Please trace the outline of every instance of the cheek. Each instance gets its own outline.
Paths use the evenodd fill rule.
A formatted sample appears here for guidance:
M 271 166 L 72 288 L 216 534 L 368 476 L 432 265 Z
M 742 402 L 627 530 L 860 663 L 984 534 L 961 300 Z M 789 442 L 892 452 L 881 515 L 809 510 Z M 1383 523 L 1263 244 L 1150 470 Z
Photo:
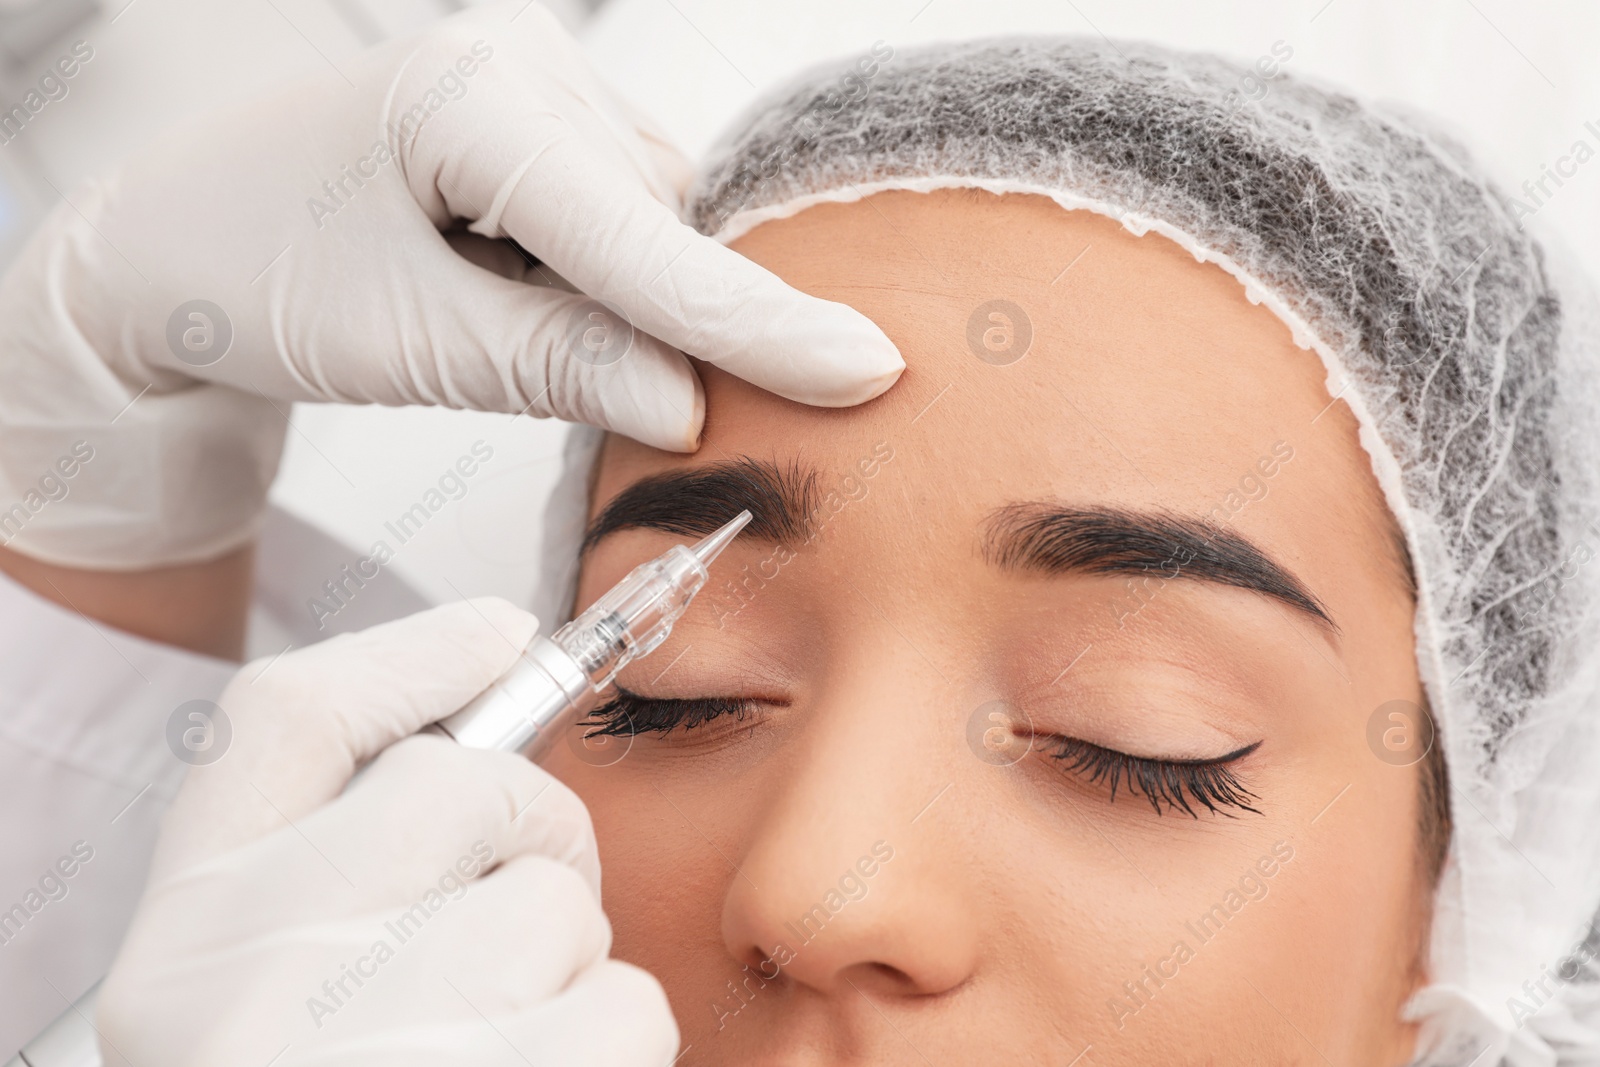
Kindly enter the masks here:
M 1305 826 L 1295 859 L 1278 877 L 1282 918 L 1272 944 L 1256 944 L 1252 950 L 1274 964 L 1282 993 L 1277 1006 L 1292 1017 L 1297 1009 L 1318 1020 L 1328 1036 L 1323 1046 L 1337 1061 L 1341 1038 L 1359 1062 L 1379 1062 L 1378 1050 L 1404 1048 L 1414 1029 L 1399 1022 L 1399 1011 L 1419 976 L 1413 968 L 1422 950 L 1431 890 L 1422 884 L 1418 868 L 1417 821 L 1411 770 L 1384 767 L 1381 775 L 1355 778 L 1348 792 L 1313 825 Z M 1388 1052 L 1395 1063 L 1408 1058 Z
M 720 959 L 720 910 L 732 871 L 699 831 L 704 830 L 729 856 L 738 854 L 737 828 L 715 824 L 707 809 L 722 806 L 722 798 L 705 798 L 696 786 L 630 764 L 637 754 L 632 752 L 611 766 L 591 766 L 581 744 L 558 744 L 542 765 L 576 792 L 590 812 L 598 844 L 603 875 L 603 905 L 614 930 L 613 956 L 647 969 L 660 979 L 676 1003 L 689 975 L 706 970 L 710 956 L 684 952 L 685 943 L 710 941 L 715 958 Z

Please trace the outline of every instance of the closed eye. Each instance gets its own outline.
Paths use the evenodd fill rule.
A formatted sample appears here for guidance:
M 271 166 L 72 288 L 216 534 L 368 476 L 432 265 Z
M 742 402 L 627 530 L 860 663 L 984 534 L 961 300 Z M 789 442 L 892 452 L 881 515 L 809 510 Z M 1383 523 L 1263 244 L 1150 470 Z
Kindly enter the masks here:
M 702 697 L 688 698 L 647 698 L 617 686 L 615 698 L 592 710 L 581 724 L 589 727 L 584 737 L 607 736 L 630 736 L 643 733 L 665 734 L 678 729 L 690 730 L 729 716 L 737 723 L 753 712 L 758 702 L 747 698 Z
M 1233 810 L 1262 814 L 1252 803 L 1258 799 L 1240 780 L 1231 765 L 1252 753 L 1261 745 L 1259 741 L 1220 757 L 1190 760 L 1168 760 L 1134 756 L 1077 739 L 1056 735 L 1040 738 L 1047 741 L 1047 754 L 1093 785 L 1109 785 L 1112 803 L 1123 786 L 1129 794 L 1145 796 L 1158 815 L 1178 809 L 1197 819 L 1196 806 L 1233 818 Z
M 1135 756 L 1070 737 L 1040 734 L 1041 750 L 1092 785 L 1108 787 L 1112 804 L 1120 791 L 1145 797 L 1158 815 L 1176 809 L 1198 819 L 1197 807 L 1232 818 L 1234 810 L 1262 814 L 1253 804 L 1258 799 L 1239 778 L 1231 765 L 1259 749 L 1260 741 L 1221 756 L 1206 759 L 1170 760 Z M 753 713 L 760 702 L 749 698 L 710 697 L 649 698 L 617 686 L 615 698 L 591 711 L 581 724 L 588 727 L 584 737 L 659 734 L 692 730 L 724 718 L 739 723 Z

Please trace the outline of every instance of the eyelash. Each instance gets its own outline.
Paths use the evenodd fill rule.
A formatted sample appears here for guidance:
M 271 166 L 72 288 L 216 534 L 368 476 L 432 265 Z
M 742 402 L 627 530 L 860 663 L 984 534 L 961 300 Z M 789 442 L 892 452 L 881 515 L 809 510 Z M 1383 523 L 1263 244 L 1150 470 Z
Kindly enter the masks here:
M 1094 785 L 1109 781 L 1112 804 L 1123 785 L 1130 795 L 1144 795 L 1158 815 L 1178 809 L 1196 819 L 1195 805 L 1231 818 L 1233 809 L 1262 814 L 1251 802 L 1258 799 L 1236 776 L 1229 765 L 1257 750 L 1260 741 L 1218 758 L 1199 760 L 1162 760 L 1133 756 L 1072 738 L 1055 736 L 1049 755 Z M 677 729 L 691 730 L 728 715 L 740 723 L 752 712 L 755 701 L 729 698 L 696 698 L 674 699 L 647 698 L 618 687 L 615 698 L 590 712 L 582 724 L 592 727 L 585 736 L 630 736 L 645 733 L 665 734 Z
M 1191 802 L 1215 814 L 1234 817 L 1229 808 L 1262 814 L 1251 802 L 1259 799 L 1240 781 L 1229 765 L 1258 749 L 1260 741 L 1217 758 L 1198 760 L 1162 760 L 1137 757 L 1072 738 L 1053 737 L 1055 751 L 1048 753 L 1075 773 L 1083 775 L 1093 785 L 1109 780 L 1113 804 L 1119 787 L 1125 783 L 1129 794 L 1144 795 L 1158 815 L 1180 809 L 1193 818 L 1199 818 Z
M 643 697 L 618 687 L 615 697 L 605 704 L 592 710 L 581 724 L 593 727 L 584 736 L 629 736 L 645 733 L 665 734 L 679 728 L 690 730 L 731 714 L 736 722 L 743 721 L 753 709 L 755 701 L 724 698 L 659 699 Z

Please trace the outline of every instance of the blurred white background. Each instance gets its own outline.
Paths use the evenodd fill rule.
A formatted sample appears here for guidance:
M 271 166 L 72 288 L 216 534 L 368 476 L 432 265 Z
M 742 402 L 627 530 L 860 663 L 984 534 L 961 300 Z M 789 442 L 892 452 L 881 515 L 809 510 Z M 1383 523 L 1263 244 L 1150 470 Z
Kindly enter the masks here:
M 1396 99 L 1433 113 L 1453 127 L 1514 190 L 1583 140 L 1600 151 L 1600 5 L 1573 2 L 1532 5 L 1503 0 L 1238 0 L 1204 4 L 1174 0 L 762 0 L 612 0 L 591 17 L 583 0 L 567 0 L 562 11 L 613 86 L 696 158 L 757 94 L 818 59 L 863 51 L 878 39 L 897 47 L 938 39 L 1033 31 L 1149 39 L 1252 61 L 1281 41 L 1293 50 L 1286 71 L 1341 83 L 1362 96 Z M 0 58 L 0 102 L 14 103 L 48 63 L 79 37 L 95 51 L 62 100 L 52 102 L 16 140 L 0 146 L 0 256 L 8 257 L 39 216 L 82 179 L 176 119 L 342 61 L 369 42 L 408 32 L 467 4 L 462 0 L 131 0 L 0 1 L 0 37 L 12 43 L 10 61 Z M 273 501 L 342 541 L 352 562 L 477 439 L 491 442 L 496 456 L 463 500 L 401 549 L 390 570 L 430 602 L 493 592 L 527 604 L 539 555 L 539 506 L 559 463 L 560 426 L 470 413 L 299 405 Z M 1560 236 L 1600 272 L 1600 163 L 1580 169 L 1540 210 L 1532 226 Z M 265 622 L 253 636 L 253 651 L 275 652 L 284 644 Z

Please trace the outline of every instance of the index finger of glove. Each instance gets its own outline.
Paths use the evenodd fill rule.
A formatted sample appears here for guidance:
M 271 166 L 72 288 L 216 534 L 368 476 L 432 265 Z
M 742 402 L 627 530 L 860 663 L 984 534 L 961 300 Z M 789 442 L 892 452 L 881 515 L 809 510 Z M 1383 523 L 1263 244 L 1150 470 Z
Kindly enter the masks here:
M 492 41 L 494 92 L 464 98 L 467 102 L 429 121 L 418 136 L 401 146 L 400 158 L 413 194 L 436 219 L 467 218 L 473 231 L 489 237 L 511 236 L 588 296 L 615 306 L 643 332 L 786 398 L 823 406 L 849 406 L 876 397 L 893 384 L 905 367 L 896 347 L 874 323 L 848 306 L 802 294 L 762 267 L 684 224 L 663 200 L 663 181 L 632 123 L 619 116 L 573 46 L 556 30 L 528 21 L 539 14 L 534 9 L 508 26 L 472 19 L 432 39 L 397 82 L 401 99 L 422 87 L 417 80 L 453 48 L 475 46 L 468 38 L 481 31 Z
M 473 227 L 499 226 L 587 295 L 618 307 L 637 328 L 785 398 L 821 406 L 847 406 L 870 400 L 891 386 L 905 367 L 897 348 L 873 322 L 848 306 L 800 293 L 768 270 L 684 224 L 630 176 L 608 169 L 578 138 L 552 129 L 504 200 L 504 208 Z

